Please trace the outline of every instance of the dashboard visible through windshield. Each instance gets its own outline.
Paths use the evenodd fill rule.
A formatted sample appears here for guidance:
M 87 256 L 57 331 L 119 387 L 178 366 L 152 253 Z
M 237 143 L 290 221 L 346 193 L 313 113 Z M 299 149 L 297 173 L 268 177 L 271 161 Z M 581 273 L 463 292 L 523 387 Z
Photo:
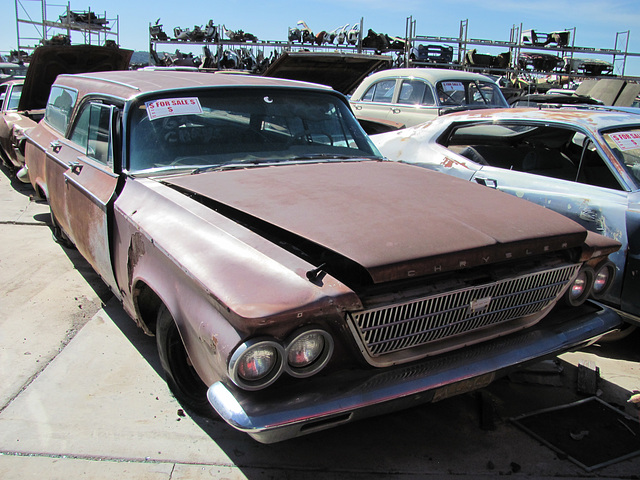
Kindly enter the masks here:
M 131 111 L 127 170 L 133 173 L 151 173 L 190 168 L 199 169 L 241 163 L 270 163 L 305 158 L 319 158 L 382 157 L 362 130 L 345 103 L 334 95 L 314 92 L 271 89 L 235 88 L 185 92 L 148 99 L 140 103 Z

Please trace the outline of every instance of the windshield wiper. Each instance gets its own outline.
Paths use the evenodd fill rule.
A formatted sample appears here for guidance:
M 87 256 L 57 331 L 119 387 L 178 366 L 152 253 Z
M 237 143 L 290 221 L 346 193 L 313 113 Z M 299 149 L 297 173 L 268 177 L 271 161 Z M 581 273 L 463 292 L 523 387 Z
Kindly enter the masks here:
M 298 160 L 315 160 L 317 159 L 322 160 L 326 159 L 329 160 L 333 159 L 346 160 L 361 160 L 366 159 L 381 160 L 381 158 L 376 156 L 365 155 L 339 154 L 315 153 L 316 154 L 310 154 L 300 155 L 288 158 L 287 160 L 295 161 Z
M 248 158 L 246 159 L 233 161 L 231 162 L 205 166 L 196 168 L 192 173 L 195 174 L 201 173 L 207 171 L 218 171 L 245 168 L 248 166 L 257 165 L 267 165 L 272 164 L 281 163 L 282 160 L 275 159 L 255 158 Z
M 169 165 L 167 166 L 155 167 L 139 170 L 133 172 L 129 172 L 130 175 L 134 177 L 139 176 L 147 176 L 169 174 L 174 174 L 187 172 L 191 172 L 198 169 L 199 167 L 192 165 Z

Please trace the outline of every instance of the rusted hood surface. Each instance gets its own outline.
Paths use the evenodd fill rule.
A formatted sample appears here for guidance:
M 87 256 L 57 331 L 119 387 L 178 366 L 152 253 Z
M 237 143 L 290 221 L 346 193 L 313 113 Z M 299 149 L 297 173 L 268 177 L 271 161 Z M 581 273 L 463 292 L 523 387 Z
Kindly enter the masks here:
M 581 226 L 556 213 L 533 204 L 487 188 L 418 167 L 392 162 L 349 162 L 265 167 L 205 173 L 169 179 L 164 182 L 211 204 L 224 206 L 228 216 L 242 218 L 244 223 L 266 225 L 292 233 L 362 266 L 376 283 L 507 260 L 582 245 L 587 233 Z

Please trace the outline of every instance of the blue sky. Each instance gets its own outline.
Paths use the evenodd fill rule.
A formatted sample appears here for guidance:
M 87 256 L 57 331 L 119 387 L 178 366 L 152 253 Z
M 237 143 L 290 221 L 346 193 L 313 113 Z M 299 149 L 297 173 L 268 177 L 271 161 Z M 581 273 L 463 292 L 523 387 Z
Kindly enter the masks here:
M 404 37 L 407 18 L 411 16 L 416 21 L 417 35 L 458 37 L 462 20 L 468 20 L 468 38 L 508 41 L 512 25 L 545 32 L 576 28 L 575 46 L 614 49 L 617 33 L 630 31 L 628 52 L 640 52 L 640 0 L 610 0 L 606 2 L 589 0 L 538 0 L 534 2 L 525 2 L 518 0 L 400 0 L 325 0 L 321 1 L 263 0 L 227 0 L 223 2 L 198 0 L 186 2 L 160 0 L 153 2 L 141 0 L 93 0 L 84 2 L 72 0 L 71 10 L 81 11 L 89 9 L 110 19 L 119 16 L 120 45 L 125 48 L 148 51 L 148 25 L 160 18 L 166 32 L 172 32 L 174 27 L 191 28 L 195 25 L 205 26 L 209 19 L 232 30 L 242 29 L 255 35 L 262 40 L 286 40 L 288 27 L 296 24 L 298 20 L 304 20 L 314 32 L 333 29 L 344 24 L 354 24 L 364 18 L 364 29 Z M 12 4 L 10 21 L 5 21 L 0 33 L 0 52 L 4 53 L 17 47 L 15 12 Z M 21 18 L 31 17 L 35 20 L 39 19 L 39 2 L 32 0 L 17 0 Z M 628 57 L 625 70 L 626 75 L 640 76 L 640 57 Z M 65 9 L 64 2 L 50 1 L 47 13 L 48 19 L 55 20 Z M 36 36 L 31 26 L 20 24 L 21 36 Z M 479 53 L 501 53 L 484 47 L 476 47 Z M 71 36 L 74 43 L 82 42 L 77 33 Z M 168 45 L 166 51 L 173 51 L 175 47 Z M 612 61 L 611 56 L 597 58 Z M 199 54 L 201 50 L 193 49 L 194 54 Z

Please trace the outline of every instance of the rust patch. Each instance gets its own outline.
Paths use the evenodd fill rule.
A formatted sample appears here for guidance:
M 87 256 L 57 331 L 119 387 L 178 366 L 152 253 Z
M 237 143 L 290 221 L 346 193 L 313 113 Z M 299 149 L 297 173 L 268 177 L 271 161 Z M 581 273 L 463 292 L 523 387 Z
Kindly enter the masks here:
M 443 167 L 448 168 L 452 168 L 457 165 L 465 168 L 471 170 L 465 162 L 462 162 L 458 160 L 449 158 L 450 157 L 445 157 L 441 163 Z
M 139 232 L 135 232 L 131 237 L 131 241 L 128 250 L 127 270 L 128 272 L 128 284 L 130 290 L 132 287 L 133 273 L 137 264 L 139 260 L 145 253 L 145 249 L 143 235 Z

